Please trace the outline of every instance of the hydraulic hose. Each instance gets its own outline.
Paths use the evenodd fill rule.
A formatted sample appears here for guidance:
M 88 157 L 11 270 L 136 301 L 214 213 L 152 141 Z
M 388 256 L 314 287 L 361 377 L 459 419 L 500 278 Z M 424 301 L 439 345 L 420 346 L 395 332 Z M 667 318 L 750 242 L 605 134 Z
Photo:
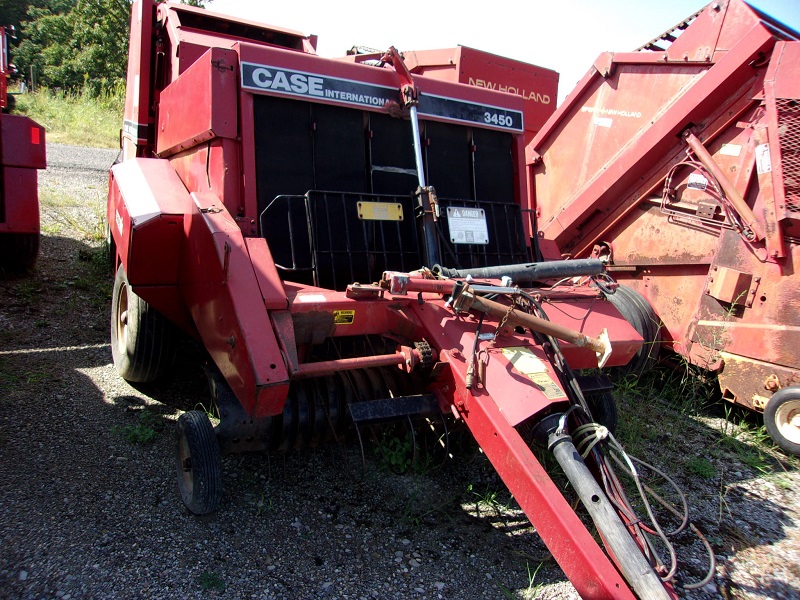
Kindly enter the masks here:
M 509 277 L 517 284 L 525 282 L 540 281 L 557 278 L 598 275 L 604 271 L 604 264 L 598 259 L 577 259 L 573 260 L 551 261 L 536 263 L 525 263 L 490 267 L 466 269 L 452 269 L 438 265 L 434 265 L 433 272 L 438 275 L 451 278 L 464 278 L 468 276 L 481 279 L 500 279 L 504 277 Z

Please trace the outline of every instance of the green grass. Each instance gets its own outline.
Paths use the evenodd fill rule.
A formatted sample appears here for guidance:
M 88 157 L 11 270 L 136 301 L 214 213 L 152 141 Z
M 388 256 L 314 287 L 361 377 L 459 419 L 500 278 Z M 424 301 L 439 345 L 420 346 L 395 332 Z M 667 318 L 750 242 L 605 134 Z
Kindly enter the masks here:
M 215 571 L 203 571 L 198 578 L 198 583 L 203 590 L 224 591 L 225 587 L 224 581 L 219 573 Z
M 713 464 L 703 457 L 693 457 L 685 464 L 689 472 L 698 476 L 704 479 L 713 479 L 716 475 L 717 471 Z
M 114 432 L 123 436 L 130 442 L 136 444 L 148 444 L 154 441 L 158 437 L 162 424 L 158 415 L 151 412 L 145 409 L 141 409 L 138 413 L 137 423 L 121 426 L 114 426 Z
M 119 132 L 121 127 L 124 101 L 124 86 L 119 86 L 94 98 L 88 93 L 70 93 L 41 89 L 35 93 L 16 96 L 16 112 L 30 117 L 45 128 L 48 141 L 81 146 L 113 148 L 119 147 Z

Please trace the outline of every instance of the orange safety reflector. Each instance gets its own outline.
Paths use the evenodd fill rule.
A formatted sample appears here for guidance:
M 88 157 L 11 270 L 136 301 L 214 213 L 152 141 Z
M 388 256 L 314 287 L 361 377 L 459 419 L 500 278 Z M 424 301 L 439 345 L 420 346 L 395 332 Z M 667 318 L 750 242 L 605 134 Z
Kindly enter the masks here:
M 32 127 L 31 130 L 31 143 L 35 145 L 39 145 L 40 143 L 40 129 L 37 127 Z

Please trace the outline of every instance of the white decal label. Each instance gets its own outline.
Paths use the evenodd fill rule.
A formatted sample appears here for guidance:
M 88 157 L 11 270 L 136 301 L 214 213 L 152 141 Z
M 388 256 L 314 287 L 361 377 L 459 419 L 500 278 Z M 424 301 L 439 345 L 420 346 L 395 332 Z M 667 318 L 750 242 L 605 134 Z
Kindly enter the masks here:
M 448 223 L 451 242 L 458 244 L 488 244 L 489 240 L 486 219 L 484 210 L 480 209 L 465 207 L 447 207 L 447 213 Z
M 688 187 L 694 189 L 703 190 L 707 189 L 708 181 L 706 177 L 699 173 L 691 173 L 688 179 Z
M 117 227 L 120 234 L 121 236 L 123 233 L 123 221 L 121 216 L 118 210 L 115 210 L 115 222 Z
M 741 152 L 741 145 L 733 144 L 723 144 L 720 150 L 720 154 L 730 156 L 738 157 Z
M 755 147 L 755 154 L 757 171 L 758 175 L 771 172 L 771 162 L 769 150 L 769 144 L 763 144 Z
M 596 117 L 593 119 L 593 123 L 598 126 L 609 128 L 612 126 L 613 122 L 612 118 L 603 117 Z
M 296 295 L 296 301 L 304 303 L 318 303 L 326 301 L 326 296 L 319 294 L 308 294 L 304 295 Z

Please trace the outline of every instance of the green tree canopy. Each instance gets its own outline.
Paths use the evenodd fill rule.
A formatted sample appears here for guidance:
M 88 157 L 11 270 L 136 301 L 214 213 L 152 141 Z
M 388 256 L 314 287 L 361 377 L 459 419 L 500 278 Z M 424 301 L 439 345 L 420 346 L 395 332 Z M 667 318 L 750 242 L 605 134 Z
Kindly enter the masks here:
M 21 40 L 13 55 L 13 59 L 21 74 L 29 79 L 33 70 L 37 85 L 74 90 L 87 87 L 94 93 L 123 81 L 126 73 L 131 0 L 39 0 L 27 3 L 27 12 L 21 23 Z M 201 7 L 210 0 L 188 0 L 187 4 Z M 16 0 L 0 0 L 1 2 L 13 4 Z

